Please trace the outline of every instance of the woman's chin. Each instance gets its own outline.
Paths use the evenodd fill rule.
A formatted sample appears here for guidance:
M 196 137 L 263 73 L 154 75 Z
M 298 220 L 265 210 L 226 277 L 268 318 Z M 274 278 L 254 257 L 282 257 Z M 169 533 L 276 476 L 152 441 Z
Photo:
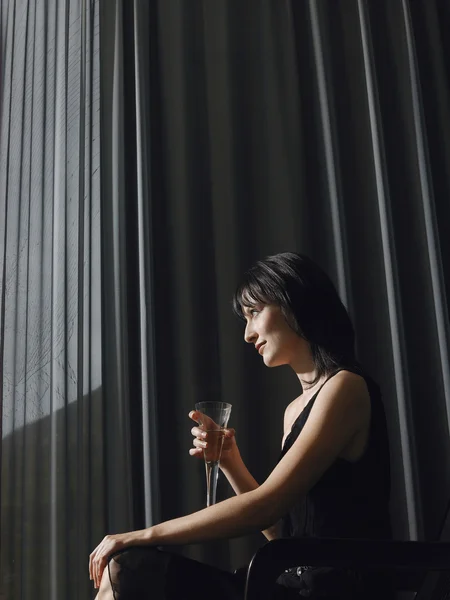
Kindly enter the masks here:
M 283 363 L 278 362 L 275 357 L 271 357 L 270 355 L 266 356 L 263 356 L 263 359 L 265 366 L 270 367 L 276 367 Z
M 263 360 L 266 367 L 272 368 L 289 364 L 287 360 L 267 353 L 267 354 L 263 355 Z

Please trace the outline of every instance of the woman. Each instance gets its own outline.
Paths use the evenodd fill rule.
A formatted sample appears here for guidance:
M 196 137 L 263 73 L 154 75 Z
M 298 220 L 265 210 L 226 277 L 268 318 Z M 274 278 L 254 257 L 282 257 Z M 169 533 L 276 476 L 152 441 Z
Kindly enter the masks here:
M 195 513 L 138 531 L 106 536 L 90 557 L 90 575 L 99 591 L 98 600 L 190 599 L 201 596 L 217 600 L 243 598 L 244 578 L 156 548 L 170 544 L 187 544 L 241 536 L 260 529 L 269 540 L 279 536 L 391 538 L 388 507 L 390 483 L 388 442 L 383 408 L 378 387 L 362 370 L 355 358 L 353 326 L 330 280 L 321 269 L 308 258 L 294 253 L 282 253 L 260 261 L 248 271 L 234 298 L 234 312 L 246 322 L 244 339 L 253 345 L 267 367 L 289 364 L 298 377 L 302 392 L 285 410 L 282 449 L 279 461 L 264 483 L 259 486 L 247 469 L 240 455 L 233 430 L 228 431 L 220 466 L 235 491 L 236 496 Z M 387 598 L 382 578 L 350 570 L 300 567 L 283 574 L 274 587 L 273 598 Z M 201 429 L 193 426 L 194 444 L 191 455 L 200 457 L 208 441 Z M 194 412 L 189 415 L 194 421 L 198 415 Z

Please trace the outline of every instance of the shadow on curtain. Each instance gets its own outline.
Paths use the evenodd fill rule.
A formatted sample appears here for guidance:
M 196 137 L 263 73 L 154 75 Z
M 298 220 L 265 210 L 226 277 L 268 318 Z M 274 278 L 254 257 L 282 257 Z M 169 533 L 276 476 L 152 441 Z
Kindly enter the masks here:
M 88 554 L 107 527 L 106 494 L 107 487 L 105 435 L 103 369 L 105 357 L 102 342 L 100 215 L 99 128 L 99 21 L 98 2 L 2 2 L 0 12 L 1 75 L 0 202 L 0 347 L 2 448 L 1 453 L 1 597 L 10 600 L 26 599 L 89 598 L 91 586 L 87 568 Z

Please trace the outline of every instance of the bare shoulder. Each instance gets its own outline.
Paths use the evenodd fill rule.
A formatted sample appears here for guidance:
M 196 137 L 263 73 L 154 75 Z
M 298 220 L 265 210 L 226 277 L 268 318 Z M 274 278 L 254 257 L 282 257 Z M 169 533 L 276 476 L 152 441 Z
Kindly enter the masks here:
M 356 391 L 364 392 L 368 394 L 367 385 L 365 379 L 360 375 L 351 371 L 341 370 L 337 374 L 333 376 L 326 382 L 324 386 L 332 387 L 334 386 L 339 389 L 348 389 L 351 391 L 358 392 Z
M 311 414 L 321 412 L 322 410 L 345 411 L 351 411 L 358 420 L 362 419 L 364 421 L 370 413 L 370 396 L 365 379 L 360 375 L 350 371 L 342 370 L 328 380 L 323 387 Z
M 328 380 L 325 384 L 323 389 L 327 388 L 331 390 L 333 389 L 340 392 L 346 391 L 353 395 L 369 397 L 369 394 L 365 378 L 358 374 L 347 370 L 342 370 Z

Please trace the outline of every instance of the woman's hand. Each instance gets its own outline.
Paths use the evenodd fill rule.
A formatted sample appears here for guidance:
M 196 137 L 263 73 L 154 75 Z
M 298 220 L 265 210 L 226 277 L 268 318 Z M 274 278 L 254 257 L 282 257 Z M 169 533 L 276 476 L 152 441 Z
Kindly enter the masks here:
M 90 579 L 94 581 L 94 587 L 99 588 L 104 569 L 108 563 L 108 560 L 111 555 L 125 548 L 131 544 L 129 540 L 130 534 L 123 534 L 107 535 L 90 555 L 89 564 L 89 569 Z
M 224 429 L 225 433 L 220 462 L 220 465 L 227 468 L 233 461 L 238 453 L 234 429 Z M 199 458 L 203 458 L 203 451 L 207 448 L 208 440 L 208 433 L 198 426 L 194 426 L 191 430 L 192 435 L 194 436 L 193 445 L 194 447 L 189 450 L 190 456 L 195 456 Z M 201 415 L 202 421 L 209 420 L 211 425 L 206 424 L 206 429 L 217 429 L 217 424 L 203 414 Z M 188 416 L 194 421 L 199 422 L 200 414 L 198 411 L 191 411 Z

